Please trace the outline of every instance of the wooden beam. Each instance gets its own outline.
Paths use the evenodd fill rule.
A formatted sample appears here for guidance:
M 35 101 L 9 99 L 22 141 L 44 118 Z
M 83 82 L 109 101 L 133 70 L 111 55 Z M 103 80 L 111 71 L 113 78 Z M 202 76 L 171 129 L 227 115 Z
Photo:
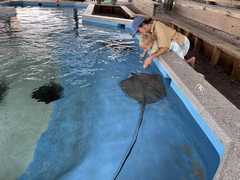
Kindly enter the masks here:
M 221 5 L 223 6 L 232 8 L 233 7 L 239 7 L 240 5 L 240 1 L 238 0 L 202 0 L 205 2 L 209 4 L 217 5 Z
M 219 7 L 215 7 L 210 5 L 206 5 L 206 4 L 183 0 L 177 0 L 175 9 L 178 14 L 183 16 L 214 28 L 228 33 L 236 36 L 240 37 L 240 11 L 238 10 L 234 10 L 226 8 Z
M 240 80 L 240 61 L 234 61 L 233 63 L 233 67 L 231 75 L 231 77 L 235 79 Z
M 194 38 L 194 48 L 197 53 L 200 49 L 201 45 L 201 41 L 196 35 Z
M 216 65 L 217 64 L 221 54 L 221 51 L 215 46 L 213 49 L 210 63 L 213 65 Z
M 146 0 L 133 0 L 132 2 L 135 7 L 143 12 L 145 12 L 143 13 L 149 16 L 153 16 L 154 14 L 154 6 L 155 2 L 154 1 Z
M 184 31 L 185 36 L 189 37 L 190 33 L 189 31 Z
M 179 32 L 181 32 L 181 28 L 178 26 L 177 25 L 176 30 Z
M 170 25 L 171 28 L 175 29 L 175 26 L 172 22 Z
M 193 43 L 195 51 L 199 51 L 201 49 L 205 42 L 211 46 L 213 47 L 207 52 L 208 54 L 209 60 L 211 60 L 212 64 L 217 64 L 219 60 L 219 59 L 223 60 L 222 57 L 225 58 L 224 54 L 232 58 L 228 61 L 231 65 L 228 67 L 231 67 L 228 72 L 230 72 L 234 78 L 240 80 L 240 47 L 236 45 L 238 41 L 233 42 L 222 37 L 218 35 L 215 31 L 208 27 L 202 25 L 186 18 L 175 14 L 176 15 L 163 15 L 157 19 L 165 23 L 169 23 L 173 24 L 177 27 L 179 27 L 185 31 L 186 32 L 190 32 L 193 40 Z M 212 48 L 215 47 L 215 49 Z
M 196 25 L 196 23 L 192 25 L 192 20 L 179 16 L 174 15 L 174 16 L 162 15 L 160 19 L 159 17 L 159 20 L 165 23 L 169 23 L 170 22 L 174 24 L 174 25 L 183 29 L 186 31 L 189 31 L 195 37 L 194 41 L 195 46 L 193 47 L 197 47 L 198 42 L 201 38 L 201 41 L 204 41 L 213 46 L 217 46 L 220 50 L 238 59 L 240 59 L 240 47 L 236 46 L 231 43 L 220 38 L 216 35 L 215 35 L 213 30 L 210 31 L 208 28 L 204 29 L 203 28 L 202 26 Z M 199 40 L 196 39 L 197 37 Z

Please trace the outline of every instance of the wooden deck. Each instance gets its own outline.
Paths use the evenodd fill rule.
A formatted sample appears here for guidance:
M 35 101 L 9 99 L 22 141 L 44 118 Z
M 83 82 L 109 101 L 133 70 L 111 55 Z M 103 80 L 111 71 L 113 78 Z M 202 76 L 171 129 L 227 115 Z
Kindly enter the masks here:
M 199 51 L 210 59 L 210 64 L 215 65 L 219 63 L 222 64 L 231 76 L 239 80 L 240 80 L 240 38 L 229 34 L 218 31 L 217 30 L 202 24 L 200 24 L 184 17 L 177 15 L 172 15 L 162 14 L 154 18 L 158 19 L 170 26 L 174 28 L 178 31 L 188 36 L 194 46 L 195 50 Z

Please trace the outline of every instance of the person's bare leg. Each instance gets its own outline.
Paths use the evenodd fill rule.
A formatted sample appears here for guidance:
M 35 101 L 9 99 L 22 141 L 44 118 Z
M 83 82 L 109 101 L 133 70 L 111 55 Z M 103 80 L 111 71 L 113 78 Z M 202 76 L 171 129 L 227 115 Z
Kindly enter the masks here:
M 186 62 L 192 66 L 194 67 L 195 66 L 196 58 L 194 57 L 192 57 L 186 60 Z

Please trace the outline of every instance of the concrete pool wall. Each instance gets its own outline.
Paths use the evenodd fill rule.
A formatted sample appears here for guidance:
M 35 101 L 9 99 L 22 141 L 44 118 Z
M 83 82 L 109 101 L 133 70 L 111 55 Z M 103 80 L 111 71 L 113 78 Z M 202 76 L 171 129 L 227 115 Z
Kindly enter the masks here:
M 199 125 L 209 138 L 213 144 L 221 158 L 221 162 L 214 179 L 235 180 L 240 179 L 240 165 L 239 161 L 240 157 L 240 111 L 221 94 L 203 78 L 204 77 L 195 71 L 182 60 L 173 53 L 169 52 L 161 57 L 159 60 L 155 59 L 154 62 L 164 76 L 171 79 L 171 86 L 182 100 L 185 105 L 195 118 L 200 117 L 202 118 L 197 120 Z M 124 24 L 126 29 L 130 26 L 131 20 L 120 20 L 115 18 L 97 17 L 90 19 L 85 13 L 85 20 L 83 14 L 83 23 L 91 23 L 95 24 L 97 20 L 99 25 L 104 25 L 118 27 L 119 24 Z M 209 129 L 205 127 L 206 124 L 209 128 Z M 79 5 L 83 3 L 75 3 Z M 214 134 L 218 137 L 217 139 Z
M 95 4 L 89 4 L 85 12 L 82 16 L 82 19 L 83 23 L 87 24 L 91 24 L 103 26 L 115 27 L 118 28 L 129 29 L 132 21 L 132 19 L 119 18 L 115 17 L 111 17 L 96 15 L 93 14 Z M 125 6 L 120 6 L 125 12 L 127 14 L 131 17 L 135 15 L 134 13 Z
M 205 80 L 203 76 L 196 72 L 182 60 L 173 53 L 167 53 L 160 58 L 160 60 L 154 60 L 157 66 L 161 65 L 164 70 L 174 83 L 170 86 L 176 86 L 179 88 L 176 92 L 184 102 L 187 108 L 193 108 L 192 113 L 197 109 L 197 114 L 193 115 L 196 116 L 201 117 L 201 120 L 198 120 L 202 129 L 206 134 L 217 150 L 221 158 L 220 165 L 215 175 L 214 179 L 232 179 L 236 180 L 240 178 L 240 170 L 238 161 L 239 157 L 239 138 L 240 132 L 239 123 L 240 111 L 212 86 Z M 212 132 L 211 132 L 203 126 L 201 124 L 203 119 Z M 217 142 L 212 133 L 214 133 L 218 137 L 221 142 Z M 220 144 L 222 143 L 224 146 L 224 153 Z M 184 97 L 187 98 L 187 101 L 183 99 Z

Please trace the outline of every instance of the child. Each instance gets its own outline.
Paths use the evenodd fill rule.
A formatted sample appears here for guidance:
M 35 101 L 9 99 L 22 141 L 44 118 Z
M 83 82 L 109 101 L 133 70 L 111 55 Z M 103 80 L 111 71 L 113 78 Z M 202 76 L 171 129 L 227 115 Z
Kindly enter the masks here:
M 158 50 L 154 53 L 152 53 L 145 59 L 144 63 L 144 67 L 148 66 L 152 63 L 153 59 L 169 51 L 170 50 L 174 51 L 177 55 L 183 59 L 187 53 L 189 49 L 190 45 L 188 38 L 174 29 L 165 25 L 165 24 L 159 21 L 154 20 L 150 18 L 147 19 L 141 16 L 136 16 L 138 17 L 135 17 L 131 25 L 132 33 L 133 37 L 138 31 L 141 34 L 148 33 L 152 34 L 155 38 L 154 38 L 157 43 Z M 194 65 L 195 61 L 195 57 L 191 57 L 193 58 L 187 60 L 188 64 Z
M 144 57 L 148 51 L 149 50 L 151 50 L 151 53 L 155 53 L 158 48 L 157 43 L 154 38 L 150 33 L 143 33 L 145 34 L 141 34 L 140 41 L 140 46 L 143 50 L 143 55 L 142 53 L 141 57 Z
M 159 49 L 158 44 L 156 40 L 151 33 L 145 33 L 141 35 L 140 47 L 143 48 L 144 52 L 144 56 L 150 49 L 150 55 L 156 53 Z M 180 54 L 183 44 L 179 45 L 177 42 L 173 41 L 172 40 L 171 45 L 169 50 L 171 50 L 181 57 L 182 58 L 185 56 Z M 195 62 L 195 58 L 191 58 L 185 61 L 192 66 L 194 66 Z M 146 68 L 148 65 L 149 64 L 144 64 L 144 68 Z M 190 48 L 188 47 L 184 48 L 187 49 L 186 51 Z M 185 43 L 188 44 L 190 45 L 190 43 Z

